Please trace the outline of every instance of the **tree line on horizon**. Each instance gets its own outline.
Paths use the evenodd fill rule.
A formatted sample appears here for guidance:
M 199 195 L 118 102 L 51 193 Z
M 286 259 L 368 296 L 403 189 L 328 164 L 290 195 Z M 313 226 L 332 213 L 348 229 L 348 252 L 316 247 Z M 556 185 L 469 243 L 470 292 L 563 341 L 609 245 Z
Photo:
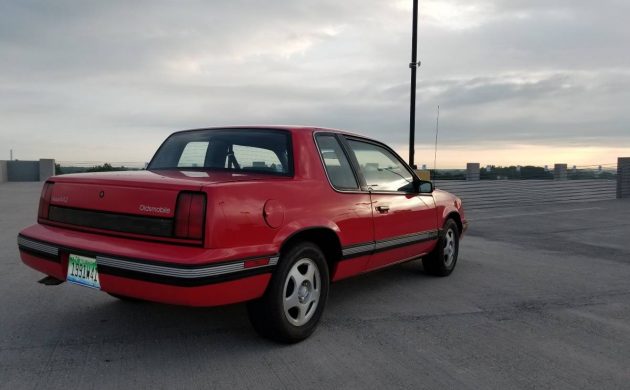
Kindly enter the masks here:
M 56 175 L 75 173 L 98 172 L 122 171 L 139 170 L 136 168 L 131 168 L 123 166 L 114 166 L 109 163 L 103 163 L 105 164 L 89 167 L 67 166 L 63 166 L 63 167 L 59 164 L 55 164 L 55 171 Z

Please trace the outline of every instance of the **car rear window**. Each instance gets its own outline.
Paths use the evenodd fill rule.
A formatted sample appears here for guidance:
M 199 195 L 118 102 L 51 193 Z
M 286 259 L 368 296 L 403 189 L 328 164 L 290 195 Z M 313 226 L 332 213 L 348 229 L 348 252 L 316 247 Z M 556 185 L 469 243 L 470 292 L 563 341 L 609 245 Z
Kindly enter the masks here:
M 198 130 L 175 133 L 166 140 L 155 155 L 148 167 L 149 170 L 170 169 L 208 169 L 266 173 L 284 175 L 293 175 L 293 164 L 290 133 L 282 130 L 266 129 L 213 129 L 211 130 Z

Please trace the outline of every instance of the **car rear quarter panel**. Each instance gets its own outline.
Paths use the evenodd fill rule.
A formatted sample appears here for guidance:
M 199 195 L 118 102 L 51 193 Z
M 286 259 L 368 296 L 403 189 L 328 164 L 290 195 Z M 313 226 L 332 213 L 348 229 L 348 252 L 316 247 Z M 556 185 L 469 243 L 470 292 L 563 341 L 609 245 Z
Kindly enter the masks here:
M 294 178 L 284 178 L 271 182 L 258 181 L 226 183 L 205 187 L 208 197 L 208 215 L 206 241 L 210 248 L 233 248 L 236 252 L 242 247 L 265 246 L 272 249 L 277 253 L 287 238 L 302 230 L 315 227 L 328 228 L 336 233 L 342 246 L 366 242 L 366 236 L 372 236 L 370 194 L 346 194 L 335 191 L 327 181 L 311 132 L 295 132 L 293 141 L 295 168 Z M 275 212 L 282 212 L 282 223 L 277 226 L 271 226 L 265 220 L 264 204 L 272 199 L 278 207 Z
M 343 246 L 362 242 L 364 235 L 361 230 L 368 229 L 371 236 L 371 214 L 369 195 L 357 195 L 363 198 L 362 202 L 348 202 L 346 195 L 335 192 L 326 183 L 310 180 L 295 182 L 276 183 L 272 186 L 261 183 L 236 183 L 209 190 L 209 208 L 213 208 L 214 221 L 208 221 L 208 243 L 210 247 L 235 247 L 272 243 L 277 250 L 287 238 L 296 232 L 307 228 L 320 227 L 327 228 L 337 233 Z M 264 206 L 268 200 L 275 200 L 280 207 L 282 215 L 282 224 L 273 228 L 265 221 Z

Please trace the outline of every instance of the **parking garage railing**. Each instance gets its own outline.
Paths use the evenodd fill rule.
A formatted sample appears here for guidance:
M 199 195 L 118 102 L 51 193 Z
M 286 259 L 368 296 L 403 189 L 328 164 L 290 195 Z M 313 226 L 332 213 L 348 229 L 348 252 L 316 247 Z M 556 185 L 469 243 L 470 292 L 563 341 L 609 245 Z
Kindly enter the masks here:
M 583 202 L 610 200 L 618 197 L 618 169 L 617 164 L 610 163 L 584 166 L 573 166 L 569 167 L 565 164 L 555 164 L 552 170 L 547 167 L 512 167 L 506 168 L 494 167 L 478 168 L 479 175 L 471 179 L 470 171 L 456 170 L 450 170 L 438 171 L 434 173 L 436 178 L 434 182 L 436 187 L 453 193 L 462 198 L 468 210 L 516 206 L 533 206 L 544 203 L 560 203 Z

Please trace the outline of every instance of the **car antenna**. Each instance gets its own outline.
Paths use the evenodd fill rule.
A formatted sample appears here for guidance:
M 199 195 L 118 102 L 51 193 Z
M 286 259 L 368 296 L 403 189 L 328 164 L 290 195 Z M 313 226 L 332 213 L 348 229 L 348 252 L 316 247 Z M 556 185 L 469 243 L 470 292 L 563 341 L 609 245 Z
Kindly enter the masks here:
M 438 104 L 437 109 L 436 127 L 435 136 L 434 159 L 433 179 L 434 177 L 435 179 L 436 171 L 437 151 L 438 139 L 439 127 L 439 123 L 440 107 Z

